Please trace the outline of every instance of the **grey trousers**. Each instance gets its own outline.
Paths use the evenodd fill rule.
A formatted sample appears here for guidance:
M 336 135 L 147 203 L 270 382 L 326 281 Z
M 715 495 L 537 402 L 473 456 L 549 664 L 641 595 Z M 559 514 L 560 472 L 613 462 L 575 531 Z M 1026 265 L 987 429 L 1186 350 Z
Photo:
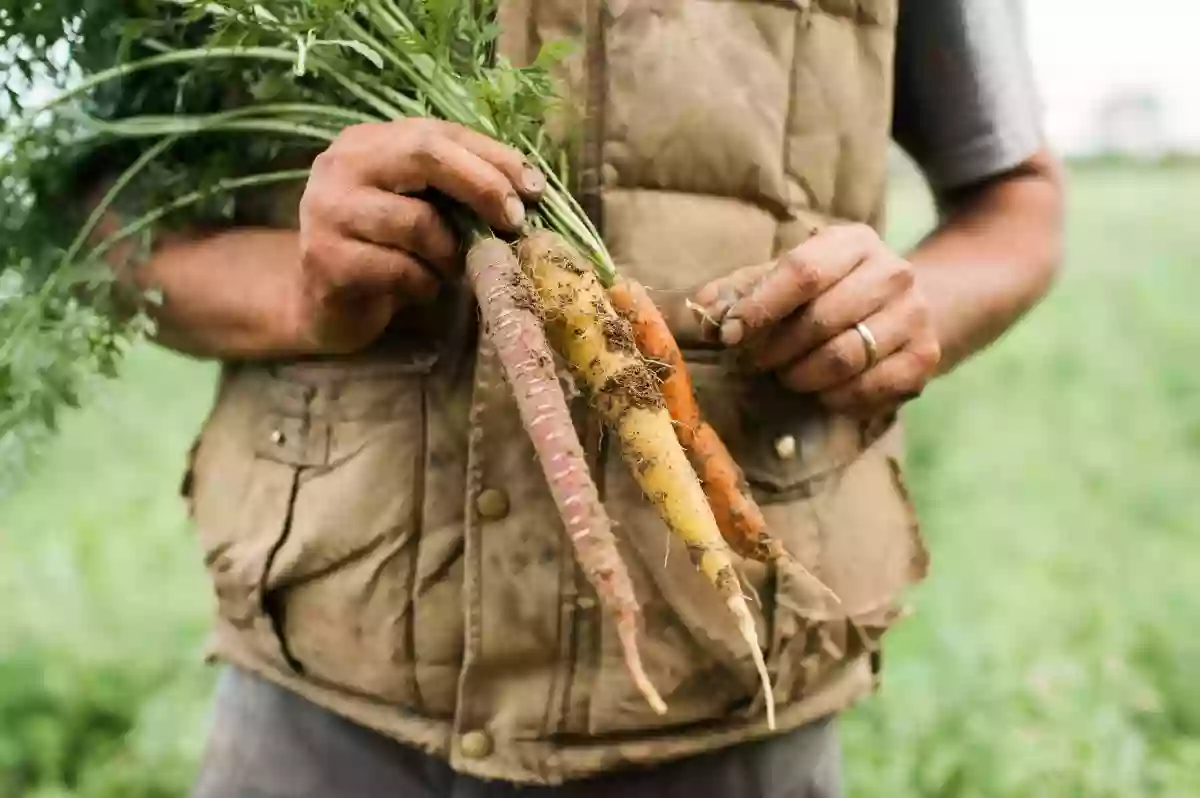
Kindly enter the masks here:
M 479 798 L 595 798 L 618 795 L 641 798 L 835 798 L 839 795 L 840 753 L 834 720 L 827 719 L 772 739 L 647 769 L 629 771 L 555 787 L 531 787 L 479 780 L 453 772 L 445 762 L 402 745 L 318 707 L 281 688 L 236 669 L 228 669 L 221 675 L 208 747 L 192 798 Z

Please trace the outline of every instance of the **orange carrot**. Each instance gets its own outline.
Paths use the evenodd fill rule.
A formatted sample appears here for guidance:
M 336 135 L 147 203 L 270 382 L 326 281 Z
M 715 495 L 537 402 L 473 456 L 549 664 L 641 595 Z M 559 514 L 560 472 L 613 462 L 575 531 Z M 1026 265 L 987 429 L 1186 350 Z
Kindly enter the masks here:
M 702 417 L 681 351 L 663 316 L 643 286 L 625 278 L 609 290 L 612 305 L 630 321 L 638 347 L 647 359 L 663 365 L 666 370 L 661 387 L 670 414 L 675 424 L 677 436 L 693 462 L 722 535 L 733 550 L 743 556 L 762 562 L 771 562 L 796 568 L 820 584 L 787 550 L 783 543 L 769 534 L 765 517 L 752 495 L 743 473 L 717 433 Z M 824 585 L 819 586 L 832 595 Z

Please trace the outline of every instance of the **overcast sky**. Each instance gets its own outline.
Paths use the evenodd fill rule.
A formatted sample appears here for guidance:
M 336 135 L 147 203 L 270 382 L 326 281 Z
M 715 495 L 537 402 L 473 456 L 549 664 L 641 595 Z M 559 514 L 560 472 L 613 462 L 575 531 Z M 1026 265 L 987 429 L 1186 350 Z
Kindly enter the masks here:
M 1045 101 L 1047 130 L 1060 146 L 1071 146 L 1085 138 L 1090 112 L 1107 91 L 1121 87 L 1145 87 L 1157 91 L 1165 101 L 1172 138 L 1200 150 L 1200 0 L 1025 0 L 1030 48 Z
M 1047 130 L 1056 146 L 1067 149 L 1087 144 L 1092 113 L 1105 94 L 1120 88 L 1150 88 L 1163 99 L 1167 112 L 1168 135 L 1172 142 L 1200 152 L 1200 0 L 1024 0 L 1028 42 L 1042 92 Z M 1001 2 L 1005 0 L 979 0 L 983 2 Z

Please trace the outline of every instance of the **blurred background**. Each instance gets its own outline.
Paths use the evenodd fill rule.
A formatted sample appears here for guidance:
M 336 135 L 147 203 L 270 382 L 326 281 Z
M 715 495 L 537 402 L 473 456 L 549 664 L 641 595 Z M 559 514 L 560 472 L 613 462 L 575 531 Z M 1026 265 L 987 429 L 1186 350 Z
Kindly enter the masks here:
M 849 715 L 843 732 L 851 797 L 1200 796 L 1200 414 L 1200 87 L 1200 5 L 1190 0 L 1148 0 L 1138 3 L 1057 0 L 1027 4 L 1026 23 L 1052 141 L 1071 160 L 1068 266 L 1054 294 L 1008 337 L 933 389 L 909 411 L 912 480 L 935 564 L 931 579 L 912 595 L 913 616 L 888 638 L 883 691 Z M 201 661 L 210 593 L 177 494 L 184 455 L 211 399 L 214 368 L 146 349 L 134 353 L 120 381 L 101 386 L 85 411 L 74 414 L 18 492 L 0 505 L 0 798 L 183 796 L 203 742 L 211 673 Z M 903 160 L 897 157 L 889 237 L 898 248 L 913 243 L 934 220 L 923 184 Z

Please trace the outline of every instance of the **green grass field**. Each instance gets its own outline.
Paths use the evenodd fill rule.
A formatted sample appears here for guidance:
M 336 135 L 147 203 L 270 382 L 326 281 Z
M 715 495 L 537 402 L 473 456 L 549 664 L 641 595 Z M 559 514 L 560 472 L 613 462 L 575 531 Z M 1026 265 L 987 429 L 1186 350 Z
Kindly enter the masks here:
M 911 596 L 915 614 L 888 639 L 884 688 L 843 723 L 850 794 L 857 797 L 1200 796 L 1200 391 L 1200 167 L 1078 169 L 1073 172 L 1068 268 L 1052 297 L 1002 343 L 935 387 L 909 412 L 912 478 L 934 562 L 932 578 Z M 0 798 L 182 796 L 201 747 L 211 673 L 201 664 L 209 594 L 177 494 L 183 455 L 210 399 L 213 369 L 144 349 L 131 358 L 124 381 L 102 387 L 85 412 L 73 416 L 22 489 L 0 511 Z M 929 224 L 928 201 L 910 180 L 895 190 L 892 238 L 902 246 Z

